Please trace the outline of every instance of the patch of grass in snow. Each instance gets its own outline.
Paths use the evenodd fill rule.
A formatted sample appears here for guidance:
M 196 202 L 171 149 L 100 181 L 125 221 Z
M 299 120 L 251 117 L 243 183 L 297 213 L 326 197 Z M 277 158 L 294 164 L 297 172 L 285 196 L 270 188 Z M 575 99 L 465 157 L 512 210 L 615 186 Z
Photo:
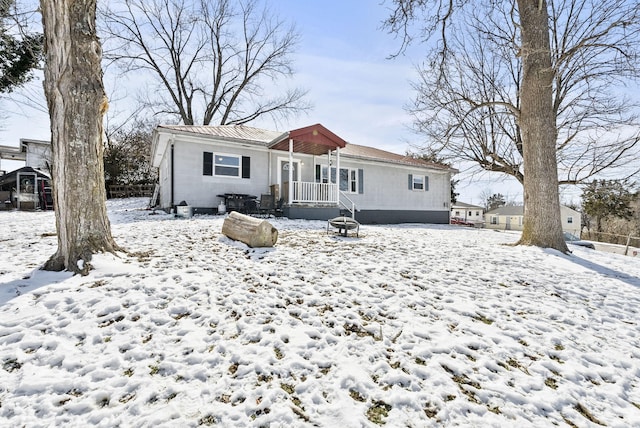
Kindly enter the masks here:
M 564 422 L 572 428 L 579 428 L 578 426 L 566 417 L 567 416 L 562 415 Z
M 556 379 L 550 377 L 545 379 L 545 385 L 553 389 L 557 389 L 557 383 Z
M 360 392 L 354 389 L 350 389 L 349 392 L 350 397 L 354 400 L 357 401 L 362 402 L 366 402 L 366 398 L 359 393 Z
M 304 421 L 308 423 L 312 422 L 311 421 L 309 417 L 304 413 L 303 409 L 299 408 L 297 404 L 296 406 L 291 407 L 292 411 L 300 418 Z
M 133 368 L 127 368 L 124 372 L 123 374 L 128 377 L 131 377 L 134 373 L 134 372 Z
M 452 380 L 457 384 L 461 392 L 472 402 L 476 404 L 481 404 L 475 395 L 474 391 L 467 388 L 466 389 L 466 385 L 476 389 L 482 389 L 481 385 L 477 382 L 472 380 L 465 374 L 457 374 L 451 369 L 442 363 L 441 367 L 448 373 L 452 376 Z
M 111 325 L 117 322 L 124 320 L 124 316 L 122 315 L 118 315 L 117 317 L 106 320 L 98 324 L 98 327 L 103 328 Z
M 160 370 L 159 365 L 155 364 L 153 365 L 149 365 L 150 373 L 150 375 L 154 375 L 158 374 Z
M 236 363 L 231 364 L 228 370 L 231 375 L 234 375 L 237 371 L 239 367 L 239 365 L 236 361 Z
M 71 400 L 71 398 L 69 397 L 67 397 L 60 400 L 56 403 L 56 406 L 62 406 Z
M 487 405 L 487 410 L 495 414 L 500 415 L 501 413 L 500 408 L 497 406 L 491 406 Z
M 494 321 L 488 318 L 481 314 L 477 313 L 472 317 L 474 320 L 479 321 L 485 324 L 489 325 L 493 324 Z
M 198 420 L 198 425 L 202 426 L 203 425 L 208 426 L 212 426 L 217 424 L 217 423 L 221 421 L 216 416 L 209 414 L 204 416 Z
M 564 361 L 559 357 L 555 355 L 549 355 L 549 358 L 561 364 L 564 364 Z
M 284 354 L 283 353 L 278 347 L 274 347 L 274 351 L 275 357 L 279 360 L 283 359 L 284 358 Z
M 557 343 L 554 345 L 554 349 L 557 351 L 561 351 L 565 349 L 563 345 L 559 343 Z
M 521 339 L 517 342 L 523 346 L 529 346 L 527 342 L 525 340 Z
M 530 375 L 527 368 L 524 366 L 517 360 L 513 358 L 508 358 L 510 359 L 507 359 L 506 363 L 501 362 L 497 362 L 498 365 L 508 370 L 510 370 L 510 368 L 515 368 L 520 370 L 524 373 L 528 375 Z
M 148 250 L 150 251 L 145 251 L 133 252 L 129 253 L 129 256 L 137 258 L 137 261 L 141 263 L 150 261 L 151 256 L 154 254 L 154 250 Z
M 385 419 L 388 415 L 388 413 L 392 408 L 392 406 L 382 401 L 374 401 L 371 406 L 367 411 L 366 415 L 369 420 L 373 423 L 380 425 L 385 424 Z
M 415 359 L 415 363 L 419 365 L 425 366 L 427 361 L 419 357 L 416 357 Z
M 606 426 L 606 425 L 593 416 L 581 403 L 577 403 L 574 408 L 577 411 L 584 417 L 591 422 L 602 426 Z
M 136 395 L 134 392 L 129 392 L 121 397 L 119 400 L 120 403 L 124 404 L 130 401 L 137 396 Z
M 174 320 L 179 320 L 185 317 L 187 317 L 191 315 L 191 313 L 187 311 L 188 312 L 182 312 L 175 314 L 172 316 Z
M 79 397 L 83 395 L 83 391 L 80 390 L 76 388 L 73 388 L 65 393 L 68 395 L 70 395 L 75 397 Z
M 149 335 L 145 337 L 142 339 L 142 343 L 145 344 L 152 340 L 153 336 L 153 334 L 149 334 Z
M 356 324 L 350 323 L 345 323 L 343 326 L 345 332 L 350 333 L 354 333 L 359 337 L 364 337 L 369 336 L 374 338 L 375 340 L 376 336 L 376 335 L 364 329 L 360 326 Z
M 96 288 L 101 287 L 107 284 L 107 281 L 103 280 L 99 280 L 95 281 L 90 285 L 89 284 L 88 288 Z
M 439 411 L 438 406 L 430 402 L 427 402 L 423 410 L 425 414 L 428 418 L 434 418 L 438 415 L 437 414 Z
M 22 364 L 16 359 L 10 358 L 12 359 L 8 359 L 3 362 L 3 369 L 8 372 L 10 373 L 16 370 L 19 370 L 22 366 Z

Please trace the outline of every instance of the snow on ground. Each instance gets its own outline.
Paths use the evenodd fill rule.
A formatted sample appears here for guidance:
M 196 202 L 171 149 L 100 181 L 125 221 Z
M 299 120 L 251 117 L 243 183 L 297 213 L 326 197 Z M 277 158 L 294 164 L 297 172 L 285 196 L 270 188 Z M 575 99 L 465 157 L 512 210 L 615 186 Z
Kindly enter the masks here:
M 508 246 L 517 236 L 494 231 L 431 225 L 362 226 L 360 238 L 327 235 L 325 222 L 270 219 L 281 235 L 275 248 L 253 250 L 220 234 L 223 217 L 208 216 L 180 219 L 143 210 L 146 199 L 110 201 L 108 205 L 115 240 L 130 252 L 129 256 L 98 255 L 94 259 L 95 270 L 85 277 L 37 270 L 56 249 L 54 213 L 2 212 L 0 218 L 0 426 L 194 427 L 212 425 L 226 427 L 298 427 L 553 426 L 596 426 L 625 427 L 640 426 L 640 263 L 634 258 L 577 248 L 571 256 L 533 247 Z

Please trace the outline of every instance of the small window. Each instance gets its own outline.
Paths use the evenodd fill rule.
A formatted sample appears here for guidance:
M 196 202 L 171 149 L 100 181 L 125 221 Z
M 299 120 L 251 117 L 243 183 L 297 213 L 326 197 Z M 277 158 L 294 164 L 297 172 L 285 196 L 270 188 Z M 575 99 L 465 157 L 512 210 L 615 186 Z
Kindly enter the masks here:
M 240 177 L 240 158 L 237 156 L 224 155 L 216 154 L 214 158 L 214 167 L 215 175 L 219 176 L 223 176 Z
M 572 224 L 573 222 L 573 217 L 571 216 L 570 215 L 567 219 L 567 223 Z
M 429 191 L 429 176 L 424 176 L 409 174 L 408 176 L 409 190 Z
M 414 175 L 413 178 L 413 190 L 424 190 L 424 177 L 422 176 Z
M 461 216 L 460 211 L 455 211 L 455 216 L 460 217 Z
M 359 193 L 359 182 L 358 178 L 360 174 L 359 174 L 357 169 L 340 168 L 340 172 L 339 177 L 340 177 L 339 186 L 340 191 L 352 193 Z
M 497 226 L 498 222 L 498 217 L 496 216 L 491 216 L 491 224 L 496 224 Z
M 203 152 L 203 175 L 250 178 L 250 158 L 248 157 L 232 155 L 220 154 L 209 152 Z
M 475 215 L 477 216 L 480 216 L 480 212 L 478 211 L 477 210 Z

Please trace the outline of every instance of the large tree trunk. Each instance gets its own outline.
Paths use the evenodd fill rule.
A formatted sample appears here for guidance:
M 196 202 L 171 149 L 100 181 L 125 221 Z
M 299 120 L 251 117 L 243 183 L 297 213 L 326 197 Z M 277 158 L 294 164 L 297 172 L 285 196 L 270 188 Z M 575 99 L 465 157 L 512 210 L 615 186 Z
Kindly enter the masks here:
M 557 171 L 556 146 L 557 132 L 552 101 L 553 97 L 553 89 L 552 85 L 554 74 L 552 69 L 547 5 L 545 0 L 518 0 L 522 39 L 521 53 L 523 61 L 523 74 L 521 90 L 521 108 L 519 122 L 523 142 L 524 182 L 524 226 L 520 244 L 554 248 L 566 253 L 568 249 L 563 237 L 560 210 Z
M 92 254 L 105 251 L 113 252 L 119 249 L 112 237 L 105 204 L 106 198 L 103 167 L 103 117 L 108 105 L 103 86 L 101 64 L 102 49 L 96 34 L 96 0 L 40 0 L 45 38 L 45 89 L 51 122 L 53 195 L 55 207 L 58 242 L 58 250 L 43 267 L 47 270 L 67 270 L 83 274 L 88 274 Z

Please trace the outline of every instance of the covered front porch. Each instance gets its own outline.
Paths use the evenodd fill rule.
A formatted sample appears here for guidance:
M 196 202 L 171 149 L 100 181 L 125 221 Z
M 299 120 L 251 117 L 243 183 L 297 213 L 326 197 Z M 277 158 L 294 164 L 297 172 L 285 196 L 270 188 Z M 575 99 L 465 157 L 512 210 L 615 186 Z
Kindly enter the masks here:
M 307 208 L 336 208 L 341 205 L 352 211 L 354 207 L 350 201 L 345 201 L 347 195 L 341 195 L 337 177 L 330 171 L 340 171 L 340 149 L 346 147 L 346 142 L 320 124 L 285 132 L 270 142 L 268 146 L 274 152 L 269 162 L 276 163 L 277 176 L 276 180 L 285 204 L 290 208 L 298 209 Z M 310 157 L 315 161 L 309 162 Z

